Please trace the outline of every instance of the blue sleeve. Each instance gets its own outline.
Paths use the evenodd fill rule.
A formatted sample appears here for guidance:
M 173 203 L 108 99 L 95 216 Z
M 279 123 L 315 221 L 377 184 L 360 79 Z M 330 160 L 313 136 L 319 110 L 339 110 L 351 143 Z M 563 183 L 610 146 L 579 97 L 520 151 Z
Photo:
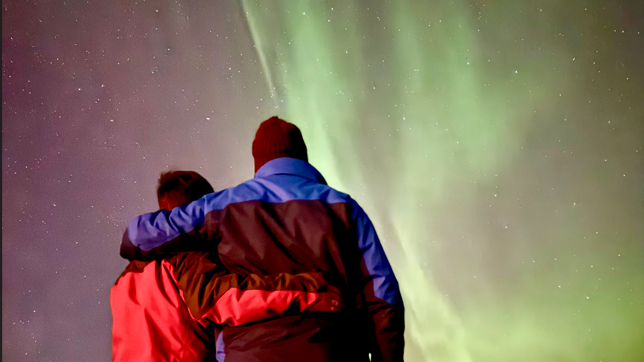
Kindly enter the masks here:
M 404 307 L 401 294 L 397 280 L 371 221 L 362 208 L 355 201 L 352 206 L 352 215 L 361 256 L 361 293 L 364 300 L 362 308 L 368 311 L 371 318 L 369 327 L 370 351 L 372 355 L 372 361 L 402 361 L 404 352 Z
M 145 214 L 135 218 L 129 222 L 128 227 L 123 236 L 120 253 L 122 257 L 131 260 L 144 260 L 157 259 L 181 251 L 191 251 L 204 249 L 204 241 L 199 237 L 205 218 L 207 202 L 213 194 L 209 194 L 189 204 L 178 207 L 170 211 L 162 210 L 156 212 Z M 208 226 L 217 227 L 214 224 Z
M 369 294 L 373 294 L 374 297 L 382 300 L 392 305 L 403 306 L 402 299 L 398 283 L 372 222 L 361 207 L 356 202 L 353 207 L 353 218 L 355 223 L 358 242 L 366 274 L 373 289 Z

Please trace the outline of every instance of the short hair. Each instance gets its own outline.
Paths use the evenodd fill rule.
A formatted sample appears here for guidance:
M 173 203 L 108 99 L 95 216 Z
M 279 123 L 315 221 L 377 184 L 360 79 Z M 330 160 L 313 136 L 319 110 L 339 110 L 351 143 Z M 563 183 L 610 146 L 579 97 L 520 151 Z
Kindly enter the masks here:
M 214 192 L 214 190 L 207 180 L 195 171 L 168 171 L 161 173 L 158 183 L 157 192 L 158 201 L 160 209 L 171 209 L 186 204 L 190 203 L 202 197 L 207 194 Z

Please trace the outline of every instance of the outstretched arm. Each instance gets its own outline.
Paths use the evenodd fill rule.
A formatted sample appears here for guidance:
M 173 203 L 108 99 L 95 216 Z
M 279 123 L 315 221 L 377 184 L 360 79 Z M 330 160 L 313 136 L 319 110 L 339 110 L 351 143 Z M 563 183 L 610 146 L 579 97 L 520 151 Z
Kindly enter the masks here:
M 192 316 L 196 321 L 205 326 L 211 323 L 235 326 L 258 321 L 271 317 L 298 314 L 310 311 L 338 311 L 345 307 L 340 298 L 339 290 L 328 284 L 321 272 L 313 272 L 294 275 L 282 274 L 263 277 L 253 274 L 246 276 L 231 274 L 218 264 L 215 256 L 206 252 L 194 252 L 190 253 L 182 253 L 171 259 L 163 262 L 178 286 Z
M 211 212 L 206 221 L 207 207 L 208 203 L 222 194 L 225 190 L 220 192 L 207 195 L 189 204 L 178 207 L 170 211 L 162 210 L 152 213 L 145 214 L 135 218 L 130 221 L 123 237 L 120 249 L 120 255 L 129 260 L 146 260 L 159 259 L 177 252 L 186 251 L 207 250 L 213 248 L 213 245 L 204 245 L 210 238 L 203 239 L 206 228 L 209 237 L 217 233 L 218 227 L 217 212 Z
M 404 307 L 398 283 L 378 237 L 375 229 L 369 218 L 359 205 L 354 202 L 352 206 L 352 217 L 362 258 L 360 267 L 361 281 L 360 288 L 364 299 L 363 303 L 370 315 L 372 323 L 371 328 L 372 333 L 370 345 L 371 361 L 403 361 L 404 347 Z

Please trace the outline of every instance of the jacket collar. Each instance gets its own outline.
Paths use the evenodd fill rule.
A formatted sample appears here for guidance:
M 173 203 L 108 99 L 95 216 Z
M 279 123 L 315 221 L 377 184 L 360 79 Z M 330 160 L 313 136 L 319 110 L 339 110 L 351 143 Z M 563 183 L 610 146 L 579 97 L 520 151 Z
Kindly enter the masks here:
M 274 175 L 290 175 L 299 176 L 323 184 L 327 184 L 324 178 L 318 170 L 314 168 L 311 164 L 303 160 L 285 157 L 281 157 L 270 161 L 263 165 L 255 174 L 255 178 L 265 178 Z

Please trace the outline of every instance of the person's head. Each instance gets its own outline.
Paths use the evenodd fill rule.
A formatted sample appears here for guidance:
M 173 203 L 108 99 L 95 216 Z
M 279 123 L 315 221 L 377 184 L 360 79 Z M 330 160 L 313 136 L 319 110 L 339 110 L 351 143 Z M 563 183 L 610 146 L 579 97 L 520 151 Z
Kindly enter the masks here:
M 252 146 L 252 154 L 254 158 L 255 168 L 255 173 L 266 163 L 276 158 L 287 157 L 308 161 L 307 149 L 300 131 L 298 127 L 275 116 L 274 116 L 261 123 L 257 131 Z
M 176 207 L 189 203 L 196 200 L 209 193 L 215 192 L 207 180 L 195 171 L 167 171 L 160 175 L 157 191 L 157 197 L 160 209 L 167 210 L 171 210 Z

